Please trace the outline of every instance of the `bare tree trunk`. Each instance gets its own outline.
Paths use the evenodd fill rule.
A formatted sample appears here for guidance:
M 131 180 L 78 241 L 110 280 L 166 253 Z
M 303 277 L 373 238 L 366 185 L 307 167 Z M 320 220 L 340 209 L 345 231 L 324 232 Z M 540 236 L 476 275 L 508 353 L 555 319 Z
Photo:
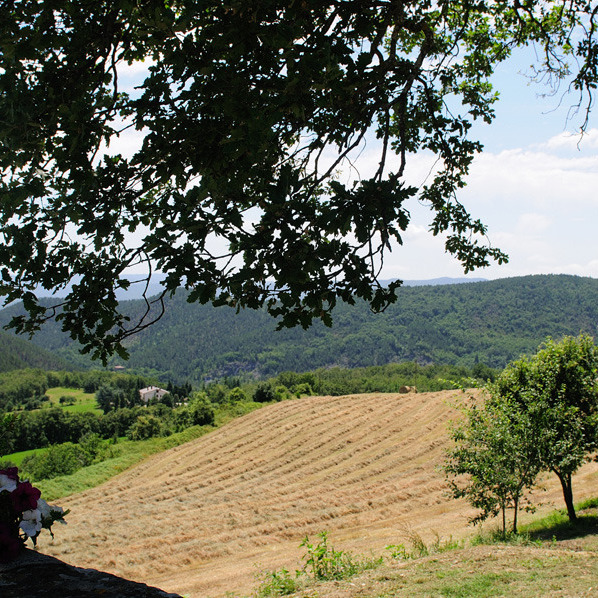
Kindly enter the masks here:
M 571 474 L 562 474 L 557 471 L 555 471 L 562 485 L 563 493 L 568 515 L 570 521 L 576 521 L 577 517 L 574 506 L 573 501 Z

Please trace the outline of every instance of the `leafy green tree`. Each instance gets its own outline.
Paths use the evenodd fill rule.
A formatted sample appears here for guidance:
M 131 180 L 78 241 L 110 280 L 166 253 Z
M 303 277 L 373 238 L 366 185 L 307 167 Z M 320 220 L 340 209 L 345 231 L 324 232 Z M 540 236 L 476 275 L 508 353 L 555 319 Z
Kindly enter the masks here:
M 107 385 L 103 385 L 96 391 L 96 400 L 99 406 L 103 411 L 105 413 L 107 413 L 115 408 L 115 392 L 113 388 Z
M 309 383 L 301 383 L 292 387 L 293 392 L 299 399 L 302 395 L 306 395 L 310 396 L 314 394 L 313 390 Z
M 598 447 L 598 349 L 589 335 L 580 335 L 576 337 L 565 337 L 559 342 L 550 339 L 532 358 L 523 358 L 510 364 L 498 378 L 493 390 L 495 395 L 516 405 L 520 417 L 530 418 L 535 429 L 541 432 L 537 439 L 538 456 L 543 469 L 555 473 L 560 481 L 569 518 L 574 521 L 576 517 L 573 501 L 572 476 Z
M 158 436 L 161 434 L 161 422 L 159 418 L 153 415 L 140 415 L 127 432 L 127 436 L 132 440 L 144 440 Z
M 62 475 L 69 475 L 81 468 L 91 463 L 90 455 L 77 444 L 69 442 L 65 443 L 53 445 L 43 452 L 26 457 L 22 463 L 22 468 L 25 473 L 36 480 L 45 479 L 50 479 Z
M 211 425 L 214 423 L 215 417 L 214 409 L 209 400 L 208 400 L 200 395 L 190 401 L 188 406 L 191 416 L 191 421 L 193 425 Z
M 237 386 L 231 390 L 229 394 L 228 399 L 231 403 L 244 402 L 248 401 L 247 395 L 243 389 Z
M 160 398 L 159 401 L 161 403 L 172 409 L 174 406 L 174 399 L 172 395 L 168 392 Z
M 13 414 L 4 414 L 0 416 L 0 457 L 5 454 L 9 452 L 11 436 L 11 430 L 14 424 L 15 418 L 16 416 Z
M 275 388 L 271 381 L 259 383 L 256 387 L 253 395 L 253 399 L 255 402 L 259 402 L 263 403 L 278 400 L 277 397 Z
M 225 403 L 228 399 L 229 390 L 227 386 L 223 384 L 217 383 L 218 384 L 213 384 L 208 387 L 206 392 L 209 399 L 212 403 L 221 404 Z
M 286 386 L 282 385 L 277 385 L 275 388 L 275 397 L 277 401 L 281 401 L 289 399 L 292 395 L 288 388 Z
M 329 324 L 336 302 L 362 298 L 378 311 L 394 300 L 399 281 L 384 288 L 376 276 L 392 241 L 401 245 L 410 217 L 410 202 L 425 201 L 431 208 L 431 232 L 446 235 L 445 247 L 467 271 L 507 257 L 485 242 L 486 226 L 467 212 L 456 195 L 481 144 L 468 136 L 474 120 L 492 122 L 496 94 L 488 80 L 516 46 L 537 45 L 537 74 L 575 89 L 580 106 L 589 108 L 597 78 L 596 11 L 587 0 L 525 1 L 379 0 L 331 2 L 263 0 L 257 4 L 235 0 L 200 2 L 185 0 L 116 3 L 106 0 L 5 2 L 0 27 L 0 192 L 3 200 L 0 227 L 0 293 L 9 302 L 21 299 L 28 314 L 13 318 L 17 331 L 32 331 L 52 315 L 88 351 L 104 359 L 114 351 L 126 355 L 122 340 L 162 315 L 161 296 L 131 322 L 119 309 L 115 291 L 130 286 L 123 273 L 146 264 L 148 280 L 154 267 L 165 273 L 164 294 L 186 285 L 190 301 L 254 308 L 263 306 L 285 326 L 308 325 L 317 317 Z M 351 163 L 371 132 L 380 140 L 377 171 L 355 183 L 337 177 L 338 168 Z M 422 149 L 436 156 L 438 169 L 419 190 L 407 184 L 404 175 L 409 156 Z M 139 131 L 144 140 L 131 158 L 106 148 L 128 127 Z M 118 68 L 146 60 L 152 63 L 133 94 L 123 88 Z M 67 293 L 63 301 L 49 305 L 38 302 L 36 286 Z M 215 255 L 211 239 L 228 249 Z
M 471 504 L 482 510 L 476 521 L 502 511 L 505 532 L 505 509 L 514 508 L 513 530 L 517 527 L 517 510 L 526 490 L 532 487 L 539 471 L 550 471 L 556 474 L 561 484 L 569 518 L 573 521 L 576 517 L 573 501 L 572 476 L 598 447 L 598 349 L 590 336 L 581 334 L 577 337 L 566 337 L 559 342 L 548 340 L 534 356 L 522 358 L 508 365 L 495 381 L 487 386 L 488 396 L 481 406 L 474 405 L 466 411 L 466 419 L 451 431 L 455 446 L 448 451 L 445 467 L 453 496 L 467 498 Z
M 490 398 L 480 405 L 474 404 L 465 409 L 465 419 L 450 430 L 455 445 L 448 450 L 444 469 L 453 498 L 464 498 L 481 512 L 471 520 L 476 523 L 501 513 L 503 536 L 507 533 L 507 510 L 513 509 L 512 531 L 517 534 L 517 522 L 519 509 L 526 500 L 526 492 L 531 489 L 541 468 L 537 452 L 537 442 L 538 432 L 527 417 L 513 417 L 513 405 L 505 401 L 495 401 Z

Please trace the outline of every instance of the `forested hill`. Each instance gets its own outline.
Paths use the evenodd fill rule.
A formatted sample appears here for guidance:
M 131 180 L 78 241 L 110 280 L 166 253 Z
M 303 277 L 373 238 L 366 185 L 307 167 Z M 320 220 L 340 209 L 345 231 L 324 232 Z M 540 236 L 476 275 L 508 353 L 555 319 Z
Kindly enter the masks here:
M 69 369 L 69 364 L 63 359 L 22 338 L 18 338 L 10 334 L 0 330 L 0 372 L 12 371 L 17 369 L 32 368 L 50 369 L 59 370 Z
M 566 275 L 539 275 L 464 284 L 406 287 L 400 288 L 398 301 L 381 314 L 372 314 L 363 303 L 355 306 L 339 305 L 334 315 L 334 326 L 329 329 L 319 323 L 307 331 L 300 329 L 275 331 L 275 323 L 266 313 L 244 310 L 237 314 L 234 309 L 188 304 L 182 291 L 167 302 L 165 315 L 159 322 L 131 340 L 129 368 L 155 369 L 176 380 L 212 378 L 249 372 L 262 376 L 289 370 L 301 371 L 330 366 L 350 367 L 382 364 L 398 361 L 415 360 L 421 363 L 444 363 L 470 365 L 480 362 L 499 368 L 523 353 L 532 353 L 547 336 L 558 338 L 567 334 L 576 335 L 583 331 L 595 335 L 598 323 L 598 280 Z M 33 340 L 42 346 L 62 354 L 73 352 L 72 344 L 51 325 Z M 123 303 L 128 312 L 136 313 L 144 306 L 138 300 Z M 10 312 L 18 307 L 11 306 L 0 312 L 0 323 L 9 319 Z

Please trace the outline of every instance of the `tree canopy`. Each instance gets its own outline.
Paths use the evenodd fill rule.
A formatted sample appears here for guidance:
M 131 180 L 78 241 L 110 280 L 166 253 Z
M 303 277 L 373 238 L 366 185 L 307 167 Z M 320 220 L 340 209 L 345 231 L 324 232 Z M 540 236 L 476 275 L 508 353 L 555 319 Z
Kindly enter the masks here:
M 531 358 L 524 357 L 508 365 L 491 388 L 495 401 L 512 404 L 512 419 L 517 420 L 527 419 L 535 430 L 541 432 L 534 441 L 538 464 L 545 470 L 553 472 L 560 481 L 569 518 L 573 521 L 576 517 L 573 501 L 572 476 L 598 447 L 598 350 L 592 337 L 583 334 L 577 337 L 565 337 L 559 342 L 549 339 L 541 349 Z
M 540 472 L 549 471 L 556 474 L 561 484 L 569 518 L 575 521 L 576 515 L 573 501 L 572 476 L 583 464 L 594 456 L 598 446 L 598 348 L 590 336 L 581 334 L 577 337 L 565 337 L 559 342 L 549 339 L 533 357 L 524 357 L 509 364 L 494 382 L 487 384 L 488 395 L 480 405 L 474 404 L 465 410 L 466 418 L 451 431 L 455 444 L 448 452 L 445 467 L 453 496 L 467 498 L 472 505 L 482 511 L 473 521 L 480 521 L 503 510 L 503 534 L 506 530 L 504 513 L 508 507 L 514 509 L 513 532 L 517 527 L 517 511 L 526 491 L 534 486 L 536 477 Z
M 214 1 L 156 0 L 49 0 L 34 2 L 4 0 L 0 14 L 0 293 L 9 301 L 22 300 L 29 315 L 14 320 L 17 331 L 32 331 L 52 315 L 87 350 L 102 358 L 122 348 L 121 341 L 159 316 L 160 308 L 133 322 L 118 311 L 115 290 L 130 285 L 124 274 L 135 266 L 165 273 L 164 294 L 184 285 L 191 301 L 267 309 L 283 326 L 308 325 L 317 317 L 328 323 L 337 300 L 366 299 L 375 311 L 393 301 L 399 280 L 386 288 L 377 281 L 390 244 L 400 244 L 410 218 L 409 204 L 418 200 L 430 206 L 432 234 L 446 234 L 446 248 L 468 271 L 507 257 L 487 242 L 485 225 L 466 211 L 456 195 L 481 144 L 467 135 L 475 119 L 491 122 L 496 95 L 488 78 L 518 45 L 536 44 L 538 50 L 537 79 L 547 78 L 579 93 L 574 101 L 590 110 L 596 79 L 595 3 L 578 0 L 558 1 L 381 0 L 324 2 L 313 0 Z M 357 154 L 373 135 L 380 150 L 375 171 L 353 181 L 337 173 L 353 166 Z M 411 154 L 426 150 L 437 158 L 435 169 L 419 189 L 406 183 L 405 170 Z M 120 155 L 109 147 L 126 129 L 137 130 L 144 140 L 133 156 Z M 126 65 L 146 65 L 147 75 L 133 91 L 122 88 L 121 75 Z M 67 294 L 59 306 L 41 307 L 35 291 L 38 286 Z

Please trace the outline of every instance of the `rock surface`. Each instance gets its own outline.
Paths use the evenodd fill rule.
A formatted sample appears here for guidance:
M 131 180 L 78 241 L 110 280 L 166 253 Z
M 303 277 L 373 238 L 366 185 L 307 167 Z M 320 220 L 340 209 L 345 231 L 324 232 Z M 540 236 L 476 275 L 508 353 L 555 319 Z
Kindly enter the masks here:
M 128 580 L 98 570 L 75 567 L 53 557 L 27 549 L 21 556 L 14 561 L 6 564 L 0 564 L 0 597 L 5 598 L 129 598 L 182 598 L 179 594 L 168 593 L 157 588 Z

